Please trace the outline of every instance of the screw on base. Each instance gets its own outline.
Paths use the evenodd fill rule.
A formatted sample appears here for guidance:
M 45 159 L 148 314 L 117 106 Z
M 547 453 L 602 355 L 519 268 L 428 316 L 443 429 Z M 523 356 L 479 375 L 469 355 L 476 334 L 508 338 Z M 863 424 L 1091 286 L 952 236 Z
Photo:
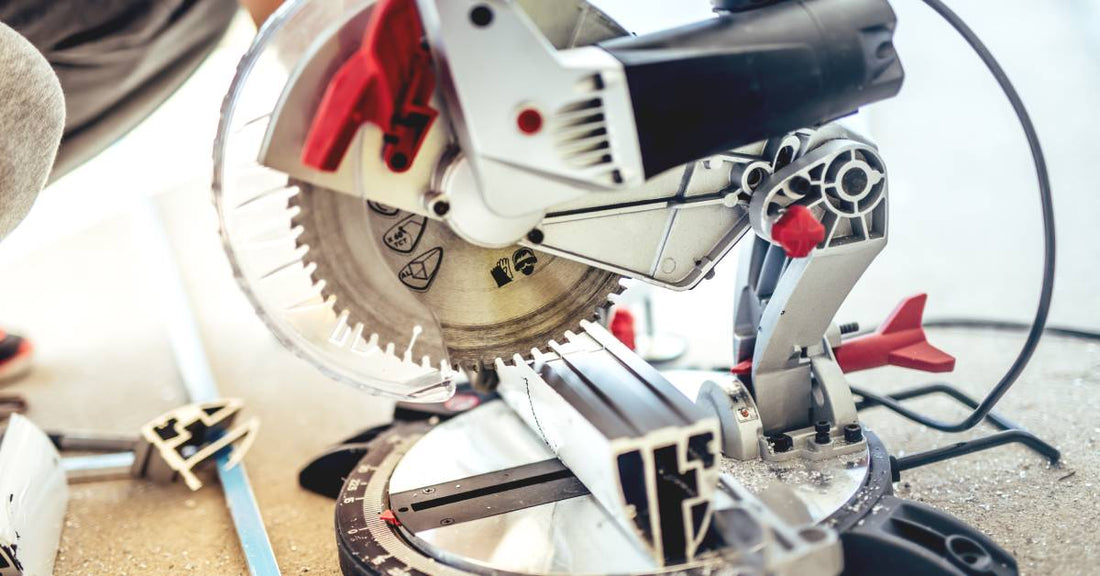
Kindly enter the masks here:
M 821 420 L 816 423 L 814 427 L 815 433 L 815 437 L 814 439 L 815 443 L 823 445 L 831 442 L 830 432 L 831 426 L 829 422 L 825 420 Z
M 858 424 L 849 424 L 844 427 L 843 434 L 844 432 L 844 440 L 848 443 L 857 443 L 863 440 L 863 436 L 862 427 Z
M 788 434 L 779 434 L 774 436 L 769 437 L 768 440 L 776 453 L 784 453 L 790 451 L 793 447 L 793 440 Z

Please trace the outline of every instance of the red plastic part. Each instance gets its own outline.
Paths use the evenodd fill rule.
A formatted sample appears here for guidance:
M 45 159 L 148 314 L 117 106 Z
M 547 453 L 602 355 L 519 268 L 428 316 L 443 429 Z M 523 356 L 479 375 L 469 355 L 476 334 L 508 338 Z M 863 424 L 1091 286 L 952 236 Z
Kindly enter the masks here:
M 612 313 L 610 323 L 610 331 L 616 338 L 631 350 L 636 350 L 636 343 L 635 320 L 633 314 L 628 310 L 624 308 L 615 308 Z
M 783 247 L 788 257 L 799 258 L 809 255 L 813 248 L 823 241 L 825 237 L 825 227 L 815 218 L 810 210 L 800 205 L 792 205 L 787 208 L 785 212 L 772 227 L 771 237 Z
M 747 375 L 751 373 L 752 369 L 752 359 L 750 358 L 745 360 L 738 363 L 731 368 L 731 373 L 735 375 Z
M 520 131 L 527 135 L 533 135 L 539 132 L 543 125 L 543 118 L 539 111 L 532 108 L 528 108 L 521 111 L 517 118 L 517 125 Z
M 329 82 L 306 139 L 301 156 L 303 164 L 321 171 L 332 172 L 338 168 L 361 125 L 368 122 L 378 125 L 385 135 L 382 156 L 392 172 L 405 172 L 411 167 L 438 112 L 429 105 L 436 83 L 428 50 L 422 42 L 424 31 L 414 0 L 379 0 L 375 5 L 360 47 L 340 68 Z
M 922 327 L 922 318 L 927 295 L 920 294 L 902 301 L 875 333 L 852 339 L 833 349 L 836 359 L 842 371 L 846 373 L 890 365 L 930 372 L 949 372 L 954 369 L 956 358 L 929 344 Z
M 33 353 L 34 347 L 30 340 L 26 338 L 21 338 L 17 336 L 12 336 L 19 339 L 19 344 L 16 349 L 15 353 L 8 358 L 0 359 L 0 363 L 7 361 L 12 361 L 29 356 Z M 9 336 L 7 332 L 0 328 L 0 340 L 4 340 Z
M 388 509 L 379 514 L 379 518 L 388 524 L 392 526 L 401 526 L 400 522 L 392 510 Z

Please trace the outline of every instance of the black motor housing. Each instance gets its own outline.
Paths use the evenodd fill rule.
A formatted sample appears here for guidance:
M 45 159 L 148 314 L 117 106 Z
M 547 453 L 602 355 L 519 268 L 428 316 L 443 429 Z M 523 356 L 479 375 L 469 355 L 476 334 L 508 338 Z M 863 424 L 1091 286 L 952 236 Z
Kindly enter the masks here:
M 721 14 L 713 19 L 644 36 L 616 39 L 599 45 L 623 64 L 628 82 L 646 177 L 705 156 L 803 128 L 816 126 L 853 113 L 862 105 L 892 97 L 899 91 L 905 75 L 892 43 L 896 17 L 887 0 L 788 0 L 741 12 Z

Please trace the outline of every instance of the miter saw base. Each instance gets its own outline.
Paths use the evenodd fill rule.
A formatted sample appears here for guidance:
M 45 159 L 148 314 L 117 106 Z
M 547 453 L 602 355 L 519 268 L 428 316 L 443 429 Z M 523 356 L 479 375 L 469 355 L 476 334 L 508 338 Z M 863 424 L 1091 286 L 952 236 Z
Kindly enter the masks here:
M 362 433 L 313 461 L 299 476 L 303 487 L 336 498 L 336 529 L 341 568 L 345 575 L 420 574 L 457 574 L 706 573 L 720 569 L 735 574 L 833 574 L 822 550 L 812 550 L 819 526 L 836 529 L 843 555 L 844 574 L 949 575 L 1016 574 L 1016 562 L 1007 552 L 975 529 L 938 510 L 893 496 L 894 465 L 883 443 L 868 430 L 866 450 L 821 462 L 770 463 L 724 460 L 722 475 L 735 481 L 721 483 L 715 502 L 715 522 L 707 541 L 708 550 L 690 562 L 655 565 L 604 512 L 594 497 L 510 409 L 492 396 L 464 390 L 446 404 L 399 406 L 395 422 Z M 787 548 L 761 537 L 772 528 L 767 517 L 748 521 L 723 515 L 737 503 L 742 485 L 762 501 L 778 530 L 791 525 L 800 541 Z M 767 547 L 773 555 L 787 559 L 764 566 L 745 549 Z M 802 561 L 818 553 L 817 564 Z

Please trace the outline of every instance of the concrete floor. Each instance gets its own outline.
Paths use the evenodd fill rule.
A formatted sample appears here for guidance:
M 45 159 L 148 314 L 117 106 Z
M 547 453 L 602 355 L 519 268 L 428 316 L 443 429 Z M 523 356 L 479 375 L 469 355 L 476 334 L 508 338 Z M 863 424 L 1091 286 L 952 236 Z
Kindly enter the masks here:
M 161 298 L 143 262 L 145 255 L 135 240 L 133 218 L 124 213 L 3 268 L 5 281 L 0 288 L 0 315 L 10 327 L 26 327 L 38 342 L 37 370 L 4 390 L 25 394 L 31 402 L 30 418 L 46 429 L 132 432 L 149 418 L 186 401 L 161 319 Z M 245 398 L 250 413 L 263 421 L 258 439 L 246 461 L 270 535 L 284 573 L 338 574 L 332 531 L 332 502 L 297 488 L 296 471 L 313 455 L 341 438 L 390 418 L 391 404 L 327 380 L 278 345 L 251 311 L 233 281 L 214 230 L 215 222 L 203 196 L 179 192 L 160 197 L 156 204 L 166 217 L 215 376 L 225 396 Z M 1100 479 L 1100 345 L 1050 337 L 1016 389 L 1006 399 L 1001 410 L 1065 451 L 1065 465 L 1055 469 L 1023 448 L 1009 447 L 910 472 L 897 487 L 900 495 L 940 507 L 981 528 L 1016 555 L 1025 574 L 1095 574 L 1100 562 L 1100 536 L 1092 529 L 1100 520 L 1095 498 Z M 242 574 L 246 572 L 221 494 L 212 478 L 212 485 L 194 494 L 181 485 L 162 486 L 124 480 L 74 486 L 56 574 L 174 574 L 188 570 L 209 574 Z M 933 342 L 961 355 L 958 369 L 949 380 L 978 395 L 1020 344 L 1016 335 L 976 331 L 931 331 Z M 864 421 L 900 454 L 952 443 L 957 437 L 934 433 L 877 409 L 867 412 Z M 853 376 L 855 383 L 887 391 L 927 381 L 927 375 L 886 368 Z M 913 405 L 949 418 L 961 412 L 942 400 L 923 400 Z
M 297 489 L 296 468 L 329 443 L 389 417 L 390 404 L 330 382 L 280 347 L 256 318 L 231 279 L 208 202 L 209 151 L 220 99 L 251 31 L 239 25 L 194 80 L 137 131 L 47 191 L 26 224 L 0 246 L 0 319 L 6 328 L 32 334 L 39 346 L 38 367 L 31 377 L 8 388 L 31 398 L 31 418 L 46 428 L 130 431 L 184 399 L 161 320 L 161 303 L 143 267 L 128 212 L 141 196 L 158 192 L 216 376 L 226 396 L 242 396 L 264 424 L 247 462 L 283 573 L 337 574 L 330 502 Z M 1025 146 L 994 88 L 964 50 L 916 1 L 899 0 L 898 44 L 910 78 L 898 100 L 872 107 L 862 121 L 884 149 L 892 174 L 892 243 L 845 307 L 843 319 L 877 322 L 903 296 L 924 289 L 931 293 L 929 314 L 1027 319 L 1038 287 L 1038 217 Z M 1100 574 L 1100 510 L 1094 500 L 1100 480 L 1100 347 L 1070 340 L 1048 338 L 1021 382 L 1002 404 L 1005 413 L 1063 448 L 1067 464 L 1054 471 L 1023 449 L 1007 448 L 912 472 L 898 488 L 901 495 L 938 505 L 983 529 L 1017 555 L 1025 574 Z M 1098 158 L 1093 139 L 1100 123 L 1092 102 L 1100 87 L 1100 20 L 1094 1 L 1075 0 L 1035 9 L 1035 3 L 1011 0 L 996 4 L 953 1 L 1003 61 L 1030 106 L 1047 148 L 1057 194 L 1061 262 L 1055 322 L 1100 329 L 1100 300 L 1094 296 L 1100 245 L 1090 240 L 1100 204 L 1091 170 Z M 245 574 L 246 570 L 219 491 L 119 481 L 75 487 L 56 574 Z M 698 365 L 725 364 L 729 341 L 726 323 L 702 324 L 699 318 L 729 318 L 733 276 L 731 261 L 693 294 L 657 294 L 657 321 L 662 329 L 695 336 L 687 362 Z M 950 380 L 978 396 L 1008 364 L 1021 341 L 1016 335 L 938 330 L 934 341 L 961 358 Z M 895 451 L 916 451 L 956 440 L 889 417 L 880 408 L 865 417 Z M 858 376 L 860 383 L 885 390 L 926 380 L 925 374 L 885 370 Z M 607 0 L 610 9 L 640 31 L 653 24 L 631 2 Z M 931 399 L 914 405 L 948 415 L 950 406 Z

